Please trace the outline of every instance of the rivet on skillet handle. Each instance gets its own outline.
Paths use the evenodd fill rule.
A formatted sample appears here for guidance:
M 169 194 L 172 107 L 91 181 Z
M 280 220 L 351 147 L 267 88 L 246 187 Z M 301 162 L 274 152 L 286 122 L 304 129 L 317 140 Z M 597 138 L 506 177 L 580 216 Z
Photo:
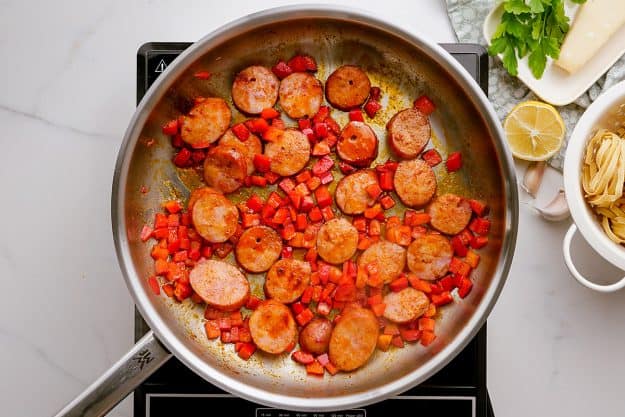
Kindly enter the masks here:
M 136 343 L 132 349 L 77 397 L 56 414 L 55 417 L 89 417 L 104 416 L 133 390 L 165 363 L 172 355 L 156 338 L 151 330 Z

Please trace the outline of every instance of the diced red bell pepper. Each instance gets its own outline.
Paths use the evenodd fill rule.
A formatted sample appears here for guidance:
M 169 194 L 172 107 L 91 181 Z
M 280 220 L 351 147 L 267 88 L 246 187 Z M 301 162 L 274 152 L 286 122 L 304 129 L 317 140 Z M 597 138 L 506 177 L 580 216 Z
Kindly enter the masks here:
M 215 339 L 219 337 L 220 337 L 221 333 L 217 320 L 209 320 L 204 323 L 204 325 L 206 334 L 208 339 Z
M 366 189 L 365 190 L 369 195 L 372 199 L 377 200 L 378 197 L 382 194 L 382 190 L 378 184 L 379 183 L 373 183 L 364 188 Z
M 155 295 L 160 295 L 160 288 L 158 280 L 156 277 L 157 276 L 150 276 L 147 281 L 148 281 L 148 284 L 152 291 Z
M 371 99 L 365 104 L 364 109 L 369 118 L 374 118 L 376 114 L 381 108 L 381 104 L 377 101 Z
M 310 71 L 314 72 L 318 69 L 315 61 L 312 57 L 305 55 L 296 55 L 289 60 L 287 64 L 294 72 L 303 72 Z
M 327 136 L 329 137 L 334 135 L 331 134 L 338 135 L 339 135 L 341 131 L 341 128 L 339 124 L 330 116 L 326 118 L 325 122 L 327 126 L 331 133 Z M 335 137 L 334 141 L 335 142 L 330 144 L 330 146 L 334 146 L 334 145 L 338 139 L 334 136 Z
M 248 299 L 245 306 L 246 306 L 247 309 L 254 310 L 258 307 L 261 301 L 261 299 L 253 295 L 251 295 Z
M 358 121 L 363 122 L 364 120 L 362 113 L 363 112 L 359 109 L 354 109 L 349 112 L 349 120 L 352 121 Z
M 312 127 L 311 120 L 307 118 L 301 118 L 303 119 L 298 119 L 298 126 L 300 130 L 308 129 Z
M 470 223 L 469 228 L 470 230 L 479 235 L 483 236 L 488 234 L 490 229 L 490 220 L 484 218 L 478 217 L 477 217 Z
M 320 209 L 317 207 L 313 207 L 308 214 L 309 218 L 312 222 L 317 222 L 323 219 L 323 216 Z
M 465 298 L 469 293 L 471 290 L 473 286 L 473 285 L 472 281 L 468 278 L 464 277 L 463 278 L 459 287 L 458 288 L 458 294 L 461 298 Z
M 354 217 L 352 221 L 352 225 L 360 232 L 366 232 L 367 230 L 367 221 L 365 218 L 361 217 Z
M 285 62 L 281 60 L 279 61 L 278 61 L 276 65 L 272 67 L 272 72 L 280 79 L 282 79 L 293 73 L 293 69 Z
M 456 236 L 460 238 L 464 245 L 469 245 L 472 239 L 473 239 L 473 235 L 471 231 L 467 228 L 466 228 Z
M 203 245 L 200 251 L 202 256 L 207 259 L 211 257 L 213 253 L 213 247 L 208 245 L 205 245 L 204 247 Z
M 270 171 L 271 160 L 268 156 L 261 154 L 255 154 L 253 159 L 253 163 L 256 170 L 257 171 L 261 173 L 265 173 L 269 171 Z
M 210 79 L 211 75 L 212 75 L 211 72 L 207 71 L 199 71 L 194 74 L 194 77 L 201 80 L 206 80 Z
M 482 217 L 489 213 L 489 207 L 487 206 L 485 202 L 479 200 L 471 199 L 469 200 L 468 201 L 470 206 L 472 210 L 478 217 Z
M 453 257 L 449 265 L 449 271 L 463 276 L 468 276 L 470 272 L 471 268 L 470 265 L 456 257 Z
M 334 218 L 335 216 L 331 206 L 326 206 L 321 209 L 322 214 L 325 221 L 328 221 Z
M 419 340 L 421 336 L 421 331 L 417 329 L 412 329 L 408 328 L 400 327 L 400 335 L 403 340 L 407 342 L 415 342 Z
M 162 131 L 165 135 L 172 136 L 177 134 L 179 130 L 179 124 L 178 119 L 173 119 L 162 126 Z
M 270 171 L 271 172 L 266 172 L 264 175 L 267 180 L 269 184 L 275 184 L 280 178 L 281 177 L 277 174 Z
M 397 325 L 393 323 L 387 323 L 385 327 L 384 326 L 383 334 L 395 336 L 400 334 L 399 329 Z
M 192 150 L 191 159 L 195 164 L 198 164 L 204 161 L 206 154 L 203 149 L 197 149 L 193 151 Z
M 319 180 L 320 178 L 320 183 L 324 185 L 331 183 L 334 179 L 334 178 L 331 171 L 326 171 L 318 176 Z
M 312 175 L 310 170 L 305 170 L 300 173 L 295 177 L 297 182 L 300 183 L 304 183 L 307 181 L 311 178 L 312 178 Z
M 171 139 L 172 146 L 176 148 L 181 148 L 184 146 L 184 142 L 182 139 L 181 135 L 179 133 L 172 136 Z
M 404 342 L 401 336 L 399 335 L 395 336 L 392 337 L 391 343 L 392 345 L 398 348 L 403 348 L 404 346 Z
M 448 291 L 445 291 L 439 294 L 432 294 L 431 297 L 432 303 L 436 306 L 442 306 L 450 303 L 453 301 L 453 297 L 451 295 Z
M 479 249 L 487 245 L 488 243 L 488 237 L 486 236 L 477 236 L 473 237 L 470 243 L 470 246 L 474 249 Z
M 275 214 L 272 219 L 273 223 L 280 224 L 284 224 L 288 217 L 289 219 L 290 217 L 290 213 L 288 209 L 286 208 L 279 208 Z
M 459 170 L 462 166 L 462 156 L 460 152 L 452 152 L 448 157 L 446 163 L 447 171 L 450 172 L 454 172 Z
M 140 233 L 140 237 L 141 241 L 145 242 L 151 238 L 152 236 L 153 230 L 150 226 L 146 225 L 144 225 Z
M 306 365 L 313 363 L 315 359 L 312 354 L 306 352 L 300 351 L 296 351 L 292 353 L 291 358 L 296 362 L 301 364 Z
M 258 213 L 241 213 L 242 225 L 245 228 L 247 228 L 260 225 L 261 221 L 260 216 Z
M 472 250 L 468 250 L 465 261 L 466 262 L 474 269 L 479 265 L 480 257 L 481 256 Z
M 295 188 L 294 191 L 298 192 L 300 195 L 305 196 L 310 194 L 310 192 L 307 186 L 303 183 L 299 183 Z
M 314 316 L 314 313 L 309 309 L 307 308 L 295 316 L 295 319 L 300 326 L 303 326 L 310 322 Z
M 262 109 L 260 115 L 262 119 L 268 120 L 276 118 L 280 116 L 280 113 L 276 110 L 274 108 L 269 107 L 267 108 Z
M 244 360 L 248 360 L 253 354 L 256 350 L 256 345 L 252 343 L 244 343 L 238 352 L 238 356 Z
M 174 157 L 173 159 L 173 163 L 178 167 L 183 168 L 183 167 L 187 167 L 189 162 L 191 159 L 192 154 L 190 150 L 186 148 L 182 148 Z
M 422 154 L 422 157 L 425 162 L 432 167 L 436 166 L 442 162 L 442 158 L 438 152 L 434 149 L 430 149 Z
M 174 295 L 174 287 L 171 283 L 167 283 L 162 286 L 163 291 L 165 292 L 168 297 L 172 298 Z
M 295 226 L 291 223 L 285 225 L 283 229 L 281 234 L 283 239 L 288 241 L 292 239 L 295 235 L 296 233 Z
M 254 194 L 246 201 L 246 206 L 251 210 L 256 213 L 258 213 L 262 210 L 263 206 L 263 201 L 258 195 Z
M 431 318 L 428 318 L 422 317 L 418 319 L 418 329 L 421 331 L 429 331 L 433 332 L 435 328 L 435 320 Z
M 328 136 L 328 127 L 326 123 L 324 122 L 318 122 L 320 123 L 315 123 L 313 126 L 313 131 L 315 134 L 317 138 L 324 138 Z
M 306 366 L 306 371 L 308 375 L 321 376 L 325 375 L 324 374 L 324 367 L 316 360 L 311 363 L 307 365 Z
M 381 95 L 381 91 L 380 87 L 374 86 L 372 87 L 371 87 L 369 95 L 371 99 L 375 100 L 379 100 L 379 99 Z
M 330 109 L 328 106 L 322 105 L 319 109 L 317 113 L 313 116 L 313 122 L 315 123 L 324 122 L 326 119 L 330 114 Z
M 169 213 L 174 214 L 178 213 L 182 210 L 182 206 L 180 202 L 176 200 L 169 200 L 164 203 L 163 206 Z
M 301 231 L 305 230 L 308 225 L 307 217 L 305 213 L 300 213 L 298 214 L 297 214 L 295 223 L 297 231 Z
M 292 258 L 293 252 L 293 248 L 290 246 L 284 246 L 281 252 L 281 258 L 284 259 Z
M 276 209 L 280 206 L 282 202 L 282 198 L 281 197 L 278 193 L 274 192 L 272 192 L 269 196 L 267 200 L 266 205 L 274 209 Z M 294 183 L 293 186 L 289 191 L 293 189 L 294 187 Z M 292 185 L 292 182 L 290 179 L 291 183 Z
M 379 214 L 383 212 L 380 204 L 375 204 L 374 206 L 366 208 L 364 212 L 364 216 L 368 219 L 372 219 L 376 218 Z
M 433 102 L 426 95 L 422 95 L 415 100 L 413 104 L 413 107 L 428 116 L 435 111 L 436 108 Z
M 313 291 L 314 291 L 312 286 L 308 286 L 304 291 L 302 294 L 300 301 L 300 302 L 304 304 L 308 304 L 310 303 L 312 299 Z
M 327 156 L 325 156 L 320 159 L 313 165 L 312 170 L 313 175 L 314 175 L 318 176 L 328 171 L 333 167 L 334 163 L 334 161 L 330 158 Z
M 299 210 L 305 213 L 307 213 L 314 208 L 314 201 L 312 197 L 308 195 L 303 197 L 300 205 Z
M 314 146 L 314 145 L 316 142 L 316 137 L 312 128 L 305 128 L 301 130 L 302 132 L 307 138 L 308 139 L 310 144 Z
M 412 210 L 407 210 L 404 214 L 404 224 L 411 227 L 418 226 L 429 223 L 430 219 L 429 214 L 421 212 L 417 212 Z
M 433 333 L 435 332 L 427 331 L 423 331 L 420 338 L 420 342 L 423 346 L 427 346 L 431 344 L 437 336 Z
M 381 189 L 387 191 L 392 191 L 394 188 L 393 180 L 394 178 L 394 172 L 387 170 L 385 170 L 378 173 L 378 177 L 380 186 Z
M 356 295 L 357 290 L 355 284 L 342 284 L 337 286 L 334 296 L 334 299 L 339 302 L 348 302 L 355 301 L 357 294 Z
M 280 138 L 284 133 L 284 129 L 278 128 L 274 126 L 270 126 L 262 133 L 262 137 L 265 141 L 270 142 L 275 142 L 280 139 Z M 262 120 L 264 119 L 259 119 Z
M 259 118 L 255 119 L 246 120 L 245 125 L 252 133 L 259 134 L 264 134 L 270 127 L 268 123 L 265 119 Z
M 446 276 L 440 280 L 440 285 L 443 287 L 444 291 L 451 291 L 455 286 L 454 279 L 452 275 L 448 275 Z
M 288 193 L 294 189 L 296 185 L 294 181 L 290 178 L 285 178 L 278 183 L 278 187 L 284 191 L 286 193 Z
M 339 168 L 341 172 L 345 175 L 348 175 L 356 171 L 356 168 L 342 161 L 340 161 L 339 164 Z
M 457 235 L 452 237 L 450 241 L 455 255 L 461 257 L 465 257 L 467 254 L 468 249 L 467 248 L 460 237 Z
M 317 203 L 317 205 L 321 208 L 332 205 L 332 197 L 327 187 L 325 186 L 320 186 L 314 192 Z
M 314 191 L 318 187 L 321 185 L 321 180 L 317 177 L 315 176 L 306 181 L 306 184 L 309 190 Z
M 398 292 L 408 287 L 409 283 L 408 279 L 406 276 L 402 276 L 394 280 L 389 284 L 389 288 L 394 292 Z
M 324 140 L 323 141 L 317 142 L 313 147 L 311 154 L 314 156 L 323 156 L 328 155 L 332 152 L 331 151 L 329 144 Z
M 380 203 L 383 209 L 386 210 L 390 209 L 391 208 L 396 204 L 393 198 L 389 195 L 385 195 L 380 199 Z
M 369 228 L 368 232 L 370 236 L 380 236 L 381 234 L 381 223 L 376 219 L 372 219 L 369 223 Z

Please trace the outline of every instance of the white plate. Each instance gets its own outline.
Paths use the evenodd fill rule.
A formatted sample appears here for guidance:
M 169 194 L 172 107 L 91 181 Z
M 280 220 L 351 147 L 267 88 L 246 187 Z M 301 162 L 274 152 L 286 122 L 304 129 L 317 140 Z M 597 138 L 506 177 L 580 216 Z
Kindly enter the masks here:
M 575 73 L 571 74 L 553 64 L 553 60 L 549 57 L 542 79 L 535 79 L 527 64 L 527 56 L 519 60 L 518 71 L 518 78 L 524 83 L 538 96 L 543 100 L 557 106 L 566 105 L 574 101 L 589 88 L 625 53 L 625 25 L 614 34 L 592 59 Z M 499 3 L 489 14 L 486 18 L 483 27 L 483 35 L 489 44 L 492 36 L 501 20 L 503 12 L 503 5 Z M 571 6 L 567 3 L 566 12 L 572 22 L 579 6 Z

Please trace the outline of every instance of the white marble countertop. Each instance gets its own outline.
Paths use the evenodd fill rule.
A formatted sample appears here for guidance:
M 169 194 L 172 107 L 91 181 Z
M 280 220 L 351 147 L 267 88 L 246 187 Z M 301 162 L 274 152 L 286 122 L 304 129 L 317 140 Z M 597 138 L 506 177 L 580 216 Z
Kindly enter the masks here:
M 259 9 L 293 2 L 270 0 L 262 2 L 244 0 L 225 2 L 199 0 L 37 1 L 1 0 L 0 7 L 0 124 L 1 128 L 0 185 L 3 195 L 0 214 L 0 276 L 4 294 L 0 309 L 0 403 L 6 416 L 50 416 L 108 367 L 131 346 L 133 338 L 133 305 L 120 273 L 114 252 L 110 223 L 110 189 L 114 163 L 121 139 L 135 105 L 135 55 L 138 47 L 146 41 L 192 41 L 236 17 Z M 576 284 L 564 267 L 560 246 L 568 223 L 546 224 L 531 210 L 531 199 L 523 193 L 517 251 L 506 287 L 488 322 L 488 384 L 497 417 L 625 415 L 624 375 L 625 371 L 625 291 L 609 295 L 596 294 Z M 353 0 L 345 3 L 367 9 L 402 26 L 414 28 L 440 42 L 455 41 L 441 0 L 412 2 Z M 619 274 L 582 248 L 577 258 L 586 263 L 594 261 L 593 273 Z M 116 416 L 132 416 L 131 402 L 127 399 L 112 412 Z M 554 189 L 561 179 L 553 173 L 546 188 Z

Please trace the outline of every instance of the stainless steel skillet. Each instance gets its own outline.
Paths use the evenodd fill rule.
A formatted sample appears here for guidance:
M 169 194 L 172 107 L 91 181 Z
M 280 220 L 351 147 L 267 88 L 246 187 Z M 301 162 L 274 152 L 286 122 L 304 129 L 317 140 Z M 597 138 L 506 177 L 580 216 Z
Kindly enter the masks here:
M 118 258 L 128 287 L 142 315 L 153 330 L 104 375 L 64 409 L 58 415 L 102 415 L 173 355 L 210 382 L 234 394 L 261 404 L 294 410 L 323 411 L 350 408 L 382 400 L 422 382 L 449 362 L 474 336 L 487 318 L 503 286 L 513 256 L 518 220 L 518 196 L 512 160 L 505 143 L 498 119 L 480 88 L 454 59 L 437 45 L 391 24 L 361 12 L 326 5 L 284 7 L 253 14 L 226 25 L 197 42 L 172 63 L 144 97 L 130 123 L 118 156 L 112 192 L 112 224 Z M 377 352 L 369 363 L 359 371 L 322 379 L 309 377 L 287 357 L 272 357 L 258 353 L 248 362 L 241 361 L 229 346 L 207 342 L 203 332 L 202 312 L 190 303 L 176 303 L 167 298 L 154 296 L 145 279 L 153 272 L 149 246 L 139 240 L 140 227 L 151 219 L 163 200 L 175 195 L 184 198 L 197 182 L 196 175 L 178 172 L 170 162 L 172 151 L 168 138 L 161 133 L 161 124 L 187 111 L 194 96 L 219 96 L 229 100 L 231 83 L 236 72 L 254 62 L 270 66 L 277 60 L 302 52 L 315 56 L 320 65 L 319 78 L 323 80 L 339 65 L 349 63 L 360 65 L 384 92 L 384 109 L 375 128 L 380 138 L 384 138 L 384 124 L 395 111 L 408 106 L 416 95 L 426 93 L 438 105 L 434 121 L 435 143 L 439 149 L 449 148 L 463 152 L 464 166 L 460 173 L 448 176 L 438 169 L 439 192 L 452 191 L 486 200 L 491 207 L 492 228 L 489 245 L 481 253 L 482 259 L 476 272 L 474 290 L 463 302 L 445 309 L 437 325 L 437 340 L 427 348 L 415 346 L 387 353 Z M 193 78 L 193 74 L 200 70 L 209 70 L 214 74 L 209 84 Z M 379 160 L 389 157 L 382 145 Z M 146 195 L 140 192 L 142 186 L 150 190 Z

